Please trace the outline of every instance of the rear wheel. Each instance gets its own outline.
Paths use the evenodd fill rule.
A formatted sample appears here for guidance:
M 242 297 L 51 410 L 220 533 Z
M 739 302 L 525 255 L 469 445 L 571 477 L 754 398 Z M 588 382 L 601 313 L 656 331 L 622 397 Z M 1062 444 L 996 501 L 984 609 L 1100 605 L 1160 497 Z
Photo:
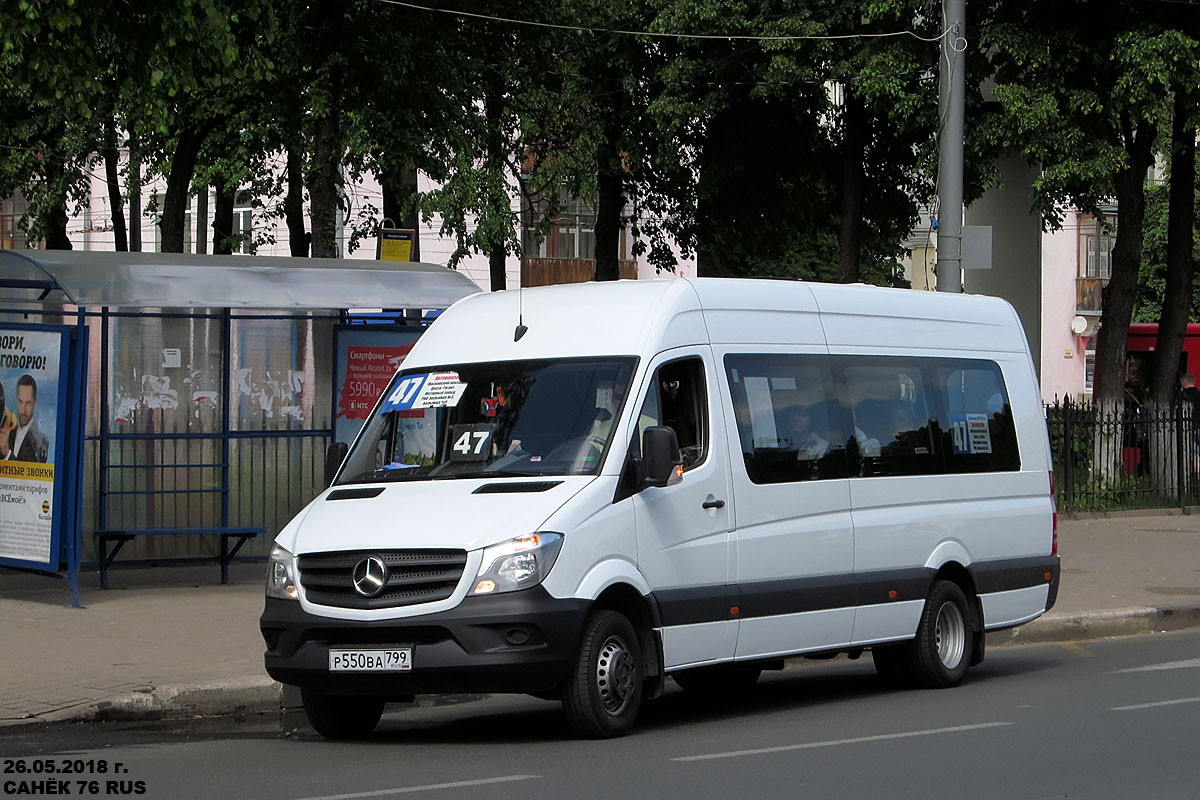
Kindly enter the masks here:
M 634 627 L 624 615 L 610 610 L 599 610 L 588 618 L 572 672 L 563 688 L 562 705 L 568 722 L 577 735 L 592 738 L 610 738 L 624 735 L 630 730 L 636 718 L 643 697 L 644 669 L 640 644 Z
M 308 721 L 317 733 L 326 738 L 337 739 L 364 737 L 372 732 L 380 720 L 385 703 L 383 699 L 374 697 L 326 695 L 308 690 L 302 690 L 302 701 Z
M 678 685 L 688 692 L 711 695 L 739 693 L 749 690 L 758 681 L 763 668 L 753 664 L 730 663 L 695 668 L 672 673 L 672 677 Z
M 936 581 L 932 587 L 921 617 L 911 659 L 913 675 L 918 685 L 927 688 L 947 688 L 960 684 L 965 677 L 973 649 L 973 619 L 964 593 L 957 584 L 947 581 Z

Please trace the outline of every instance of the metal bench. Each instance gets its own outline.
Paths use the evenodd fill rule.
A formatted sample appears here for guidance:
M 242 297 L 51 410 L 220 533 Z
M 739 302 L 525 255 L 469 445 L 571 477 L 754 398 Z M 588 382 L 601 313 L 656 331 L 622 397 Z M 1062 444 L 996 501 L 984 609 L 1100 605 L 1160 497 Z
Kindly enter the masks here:
M 110 529 L 95 531 L 99 545 L 101 589 L 108 589 L 108 568 L 126 542 L 131 541 L 140 536 L 157 535 L 219 535 L 221 540 L 220 551 L 218 557 L 221 568 L 221 584 L 229 584 L 229 565 L 245 542 L 266 532 L 264 527 L 231 527 L 211 526 L 213 527 L 181 528 Z M 231 549 L 230 539 L 235 540 Z M 109 550 L 110 542 L 114 546 Z

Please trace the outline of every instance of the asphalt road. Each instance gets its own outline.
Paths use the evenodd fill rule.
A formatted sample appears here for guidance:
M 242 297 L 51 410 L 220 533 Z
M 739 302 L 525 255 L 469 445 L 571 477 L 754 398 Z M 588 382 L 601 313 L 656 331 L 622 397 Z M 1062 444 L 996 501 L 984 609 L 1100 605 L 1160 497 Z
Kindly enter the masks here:
M 1194 799 L 1200 796 L 1196 743 L 1200 720 L 1200 630 L 1082 643 L 1013 646 L 993 649 L 961 688 L 942 691 L 882 691 L 868 660 L 811 662 L 782 673 L 768 673 L 747 697 L 721 703 L 675 690 L 645 708 L 635 733 L 623 739 L 597 742 L 571 740 L 555 704 L 522 697 L 497 698 L 456 707 L 398 710 L 387 714 L 375 736 L 359 743 L 331 743 L 305 732 L 288 736 L 244 725 L 186 732 L 136 729 L 110 724 L 50 726 L 0 734 L 0 798 L 34 796 L 22 781 L 68 780 L 69 797 L 140 797 L 344 800 L 381 797 L 560 798 L 983 798 Z M 84 774 L 32 774 L 37 766 L 82 770 Z

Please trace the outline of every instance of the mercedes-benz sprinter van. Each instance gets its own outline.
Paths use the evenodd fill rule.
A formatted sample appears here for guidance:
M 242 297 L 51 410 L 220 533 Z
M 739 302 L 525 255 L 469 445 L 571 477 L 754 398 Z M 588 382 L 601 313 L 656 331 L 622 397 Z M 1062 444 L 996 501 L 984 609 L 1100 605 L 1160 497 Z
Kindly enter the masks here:
M 560 699 L 572 729 L 585 736 L 612 737 L 630 730 L 643 698 L 660 693 L 668 676 L 686 689 L 713 692 L 745 687 L 789 656 L 871 652 L 878 675 L 889 684 L 952 687 L 984 656 L 984 633 L 1029 622 L 1054 605 L 1059 573 L 1046 425 L 1027 342 L 1012 306 L 996 298 L 775 280 L 678 279 L 549 287 L 466 297 L 447 310 L 416 343 L 327 488 L 280 532 L 271 556 L 262 629 L 267 670 L 277 681 L 298 686 L 314 729 L 331 738 L 372 731 L 387 701 L 411 700 L 417 693 L 516 692 Z

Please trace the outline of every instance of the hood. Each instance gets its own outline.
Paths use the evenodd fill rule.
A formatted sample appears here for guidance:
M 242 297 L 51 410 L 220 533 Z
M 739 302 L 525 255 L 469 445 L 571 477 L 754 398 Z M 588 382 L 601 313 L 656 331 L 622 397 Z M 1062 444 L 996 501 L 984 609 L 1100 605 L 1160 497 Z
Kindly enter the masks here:
M 574 494 L 595 479 L 594 475 L 520 479 L 464 479 L 333 486 L 312 502 L 297 525 L 291 543 L 279 542 L 296 555 L 343 550 L 451 548 L 472 551 L 521 535 L 538 531 L 547 518 Z M 327 499 L 342 490 L 383 489 L 377 496 L 363 499 Z M 507 491 L 517 486 L 547 482 L 560 482 L 546 491 Z M 484 486 L 501 491 L 475 492 Z

